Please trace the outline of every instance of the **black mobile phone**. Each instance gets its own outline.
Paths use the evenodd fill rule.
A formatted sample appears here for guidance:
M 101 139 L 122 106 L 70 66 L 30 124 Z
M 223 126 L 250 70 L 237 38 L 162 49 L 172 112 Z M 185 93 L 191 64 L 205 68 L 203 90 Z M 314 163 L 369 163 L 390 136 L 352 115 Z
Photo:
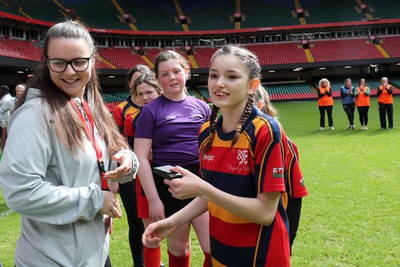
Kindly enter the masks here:
M 154 173 L 166 179 L 171 180 L 177 178 L 182 178 L 182 174 L 178 172 L 173 171 L 169 170 L 174 166 L 168 165 L 163 165 L 165 166 L 154 167 L 153 170 Z

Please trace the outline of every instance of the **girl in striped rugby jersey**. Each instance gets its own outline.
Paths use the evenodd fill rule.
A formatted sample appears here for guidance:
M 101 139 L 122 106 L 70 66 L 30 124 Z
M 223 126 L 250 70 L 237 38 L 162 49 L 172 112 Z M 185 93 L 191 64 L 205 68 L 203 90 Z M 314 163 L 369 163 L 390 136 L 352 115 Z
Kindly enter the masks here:
M 174 197 L 181 199 L 196 197 L 191 203 L 170 217 L 152 224 L 148 227 L 143 236 L 143 244 L 151 246 L 159 244 L 161 240 L 174 232 L 176 228 L 208 210 L 210 215 L 210 237 L 212 266 L 290 266 L 290 252 L 287 217 L 280 194 L 285 191 L 284 176 L 284 163 L 287 143 L 285 134 L 282 128 L 274 118 L 264 114 L 254 106 L 253 95 L 260 83 L 260 66 L 255 55 L 246 49 L 228 45 L 218 50 L 212 58 L 208 84 L 210 95 L 214 104 L 210 121 L 204 124 L 199 133 L 200 159 L 203 179 L 178 166 L 170 169 L 182 173 L 183 178 L 163 181 L 170 186 L 169 190 Z M 220 110 L 221 116 L 217 117 Z

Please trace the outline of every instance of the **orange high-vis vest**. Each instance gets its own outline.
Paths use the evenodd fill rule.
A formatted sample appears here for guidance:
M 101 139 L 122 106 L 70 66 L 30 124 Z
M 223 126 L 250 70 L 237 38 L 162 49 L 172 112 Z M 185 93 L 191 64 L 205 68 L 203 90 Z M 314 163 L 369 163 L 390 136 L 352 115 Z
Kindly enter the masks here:
M 332 88 L 328 87 L 325 88 L 319 87 L 319 90 L 320 94 L 325 94 L 320 98 L 318 100 L 318 106 L 332 106 L 334 104 L 333 99 L 333 97 L 326 94 L 325 95 L 326 91 L 330 92 Z
M 393 104 L 393 94 L 389 94 L 384 88 L 381 84 L 378 89 L 379 90 L 383 91 L 382 92 L 378 97 L 378 103 L 383 104 Z M 389 89 L 392 87 L 389 85 L 385 88 Z
M 356 107 L 361 107 L 370 106 L 370 95 L 365 94 L 365 91 L 361 91 L 360 87 L 358 87 L 357 86 L 356 91 L 359 92 L 355 99 Z M 369 89 L 368 86 L 367 88 Z

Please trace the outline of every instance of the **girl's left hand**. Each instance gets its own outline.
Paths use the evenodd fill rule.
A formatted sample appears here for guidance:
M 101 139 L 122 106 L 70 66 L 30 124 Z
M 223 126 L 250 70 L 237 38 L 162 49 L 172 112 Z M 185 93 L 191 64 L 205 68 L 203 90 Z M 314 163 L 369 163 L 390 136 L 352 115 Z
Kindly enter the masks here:
M 204 186 L 207 183 L 202 179 L 196 175 L 185 169 L 179 166 L 177 166 L 170 169 L 172 171 L 178 172 L 182 174 L 183 178 L 177 178 L 170 180 L 165 179 L 163 182 L 169 186 L 169 191 L 173 197 L 181 200 L 190 198 L 194 198 L 202 195 Z
M 132 161 L 131 156 L 125 153 L 117 153 L 111 157 L 114 161 L 118 162 L 119 166 L 115 169 L 111 171 L 106 172 L 105 177 L 106 179 L 113 180 L 123 180 L 126 176 L 131 174 L 132 168 Z
M 176 231 L 177 227 L 176 224 L 172 223 L 169 218 L 168 218 L 150 224 L 145 230 L 142 236 L 142 241 L 143 245 L 149 248 L 156 248 L 161 246 L 161 241 Z

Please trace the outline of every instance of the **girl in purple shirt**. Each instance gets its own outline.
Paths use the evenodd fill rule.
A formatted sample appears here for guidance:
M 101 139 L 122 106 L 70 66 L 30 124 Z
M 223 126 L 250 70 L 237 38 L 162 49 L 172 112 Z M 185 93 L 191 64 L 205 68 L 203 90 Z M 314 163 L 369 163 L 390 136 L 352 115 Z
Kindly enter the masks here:
M 157 78 L 163 89 L 163 95 L 153 101 L 144 107 L 138 120 L 136 129 L 134 147 L 140 162 L 139 178 L 149 203 L 149 219 L 150 223 L 166 218 L 187 205 L 191 200 L 178 200 L 172 197 L 168 186 L 164 184 L 164 178 L 156 175 L 152 172 L 152 167 L 166 165 L 179 165 L 189 169 L 198 174 L 199 168 L 198 139 L 198 133 L 202 124 L 209 120 L 210 110 L 207 104 L 202 101 L 187 95 L 185 84 L 190 72 L 190 68 L 183 56 L 176 52 L 168 50 L 160 53 L 156 58 L 154 70 Z M 190 223 L 182 226 L 167 239 L 169 259 L 169 266 L 180 267 L 190 267 Z M 194 228 L 205 256 L 204 266 L 210 266 L 208 222 L 208 212 L 191 221 Z M 145 266 L 157 266 L 160 261 L 160 247 L 156 248 L 145 248 Z M 152 164 L 147 160 L 152 152 Z

